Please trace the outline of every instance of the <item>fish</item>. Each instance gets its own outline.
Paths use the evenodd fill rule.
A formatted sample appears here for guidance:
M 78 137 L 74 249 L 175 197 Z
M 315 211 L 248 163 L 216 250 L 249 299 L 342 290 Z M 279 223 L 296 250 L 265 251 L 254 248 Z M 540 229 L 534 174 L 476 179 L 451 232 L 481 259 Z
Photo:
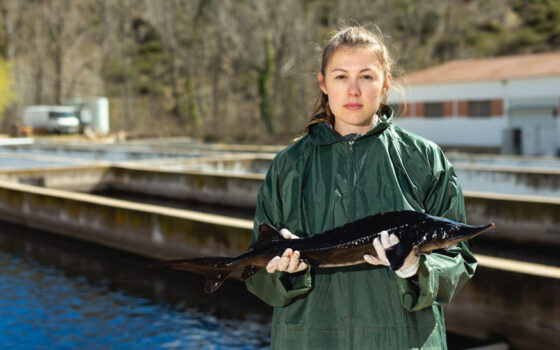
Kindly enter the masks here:
M 266 223 L 260 223 L 258 239 L 249 246 L 248 250 L 234 257 L 201 257 L 161 261 L 155 264 L 171 269 L 187 271 L 199 274 L 206 278 L 205 293 L 211 293 L 217 290 L 236 268 L 244 267 L 240 280 L 246 280 L 265 268 L 269 261 L 276 256 L 281 256 L 287 248 L 300 252 L 300 260 L 315 268 L 356 265 L 365 263 L 364 254 L 378 256 L 372 242 L 384 231 L 397 236 L 399 243 L 385 251 L 392 271 L 399 270 L 410 253 L 421 254 L 428 254 L 438 249 L 450 249 L 460 242 L 470 239 L 495 226 L 494 223 L 478 226 L 473 226 L 448 219 L 415 211 L 405 210 L 385 212 L 368 216 L 341 226 L 308 237 L 297 239 L 285 239 L 277 229 Z

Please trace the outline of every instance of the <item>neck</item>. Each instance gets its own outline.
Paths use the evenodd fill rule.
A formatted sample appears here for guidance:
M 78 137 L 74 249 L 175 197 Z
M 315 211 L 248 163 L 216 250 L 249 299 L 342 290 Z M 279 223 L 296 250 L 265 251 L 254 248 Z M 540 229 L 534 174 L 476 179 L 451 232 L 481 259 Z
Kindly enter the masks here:
M 365 134 L 376 125 L 378 118 L 376 114 L 372 118 L 370 123 L 363 125 L 352 125 L 341 123 L 337 123 L 335 117 L 335 123 L 334 130 L 343 137 L 350 134 Z

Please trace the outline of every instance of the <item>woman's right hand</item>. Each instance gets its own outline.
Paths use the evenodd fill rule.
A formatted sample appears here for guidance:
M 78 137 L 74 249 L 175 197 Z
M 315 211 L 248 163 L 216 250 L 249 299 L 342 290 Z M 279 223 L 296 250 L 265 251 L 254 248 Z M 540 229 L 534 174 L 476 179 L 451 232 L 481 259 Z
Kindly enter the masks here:
M 281 271 L 290 273 L 294 273 L 305 270 L 309 265 L 300 260 L 300 251 L 294 251 L 290 248 L 287 248 L 281 256 L 277 256 L 270 260 L 266 267 L 267 272 L 272 273 L 277 271 Z M 288 229 L 282 229 L 280 232 L 282 236 L 286 239 L 299 239 L 299 237 L 292 234 Z

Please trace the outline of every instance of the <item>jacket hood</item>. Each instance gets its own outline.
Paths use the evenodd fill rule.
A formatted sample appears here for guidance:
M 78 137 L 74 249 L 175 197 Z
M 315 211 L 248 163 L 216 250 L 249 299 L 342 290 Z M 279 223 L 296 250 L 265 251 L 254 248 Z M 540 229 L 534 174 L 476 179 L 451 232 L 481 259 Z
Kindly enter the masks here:
M 325 145 L 345 141 L 343 137 L 323 123 L 319 123 L 311 126 L 308 133 L 313 143 L 317 145 Z M 378 115 L 379 120 L 373 128 L 364 134 L 359 136 L 358 139 L 368 137 L 379 133 L 386 129 L 391 123 L 393 118 L 394 112 L 392 108 L 384 104 L 380 111 L 382 115 Z

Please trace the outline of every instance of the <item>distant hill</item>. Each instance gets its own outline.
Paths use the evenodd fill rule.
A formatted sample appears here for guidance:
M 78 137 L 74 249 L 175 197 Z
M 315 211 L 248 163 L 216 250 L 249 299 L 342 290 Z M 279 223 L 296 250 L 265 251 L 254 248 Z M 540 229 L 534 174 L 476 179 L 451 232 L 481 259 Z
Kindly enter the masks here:
M 286 143 L 299 133 L 308 118 L 318 92 L 315 73 L 319 68 L 319 54 L 315 48 L 322 45 L 343 19 L 348 24 L 374 23 L 380 27 L 402 70 L 411 72 L 452 60 L 555 51 L 560 49 L 560 0 L 387 0 L 365 1 L 299 0 L 167 0 L 86 0 L 76 1 L 60 0 L 30 1 L 6 0 L 0 2 L 0 51 L 11 64 L 14 90 L 19 99 L 6 111 L 2 126 L 5 131 L 19 120 L 23 106 L 33 104 L 56 104 L 67 98 L 105 96 L 110 98 L 112 131 L 122 131 L 138 135 L 187 135 L 212 140 L 258 143 Z

